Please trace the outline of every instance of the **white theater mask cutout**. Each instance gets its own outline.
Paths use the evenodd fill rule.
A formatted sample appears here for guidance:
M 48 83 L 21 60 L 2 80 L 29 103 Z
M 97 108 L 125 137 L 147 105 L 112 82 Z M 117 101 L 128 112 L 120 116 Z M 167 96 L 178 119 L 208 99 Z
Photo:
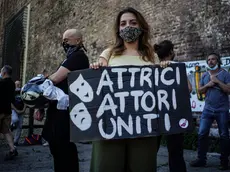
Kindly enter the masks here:
M 92 88 L 86 80 L 84 80 L 84 79 L 81 74 L 80 74 L 78 78 L 69 86 L 70 91 L 74 94 L 79 97 L 81 101 L 86 102 L 91 102 L 93 99 L 93 92 Z
M 70 117 L 74 124 L 82 131 L 88 130 L 91 127 L 92 121 L 91 115 L 89 113 L 86 107 L 83 103 L 78 103 L 80 104 L 75 105 L 73 108 L 70 113 Z

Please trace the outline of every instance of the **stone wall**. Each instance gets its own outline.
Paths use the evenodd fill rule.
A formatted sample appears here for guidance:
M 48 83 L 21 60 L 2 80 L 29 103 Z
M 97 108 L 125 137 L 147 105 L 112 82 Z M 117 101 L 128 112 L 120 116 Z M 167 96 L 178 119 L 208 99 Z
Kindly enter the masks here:
M 203 1 L 197 0 L 141 0 L 143 1 L 135 0 L 124 1 L 118 0 L 103 0 L 99 1 L 89 0 L 80 0 L 76 1 L 70 0 L 0 0 L 0 64 L 2 61 L 2 47 L 4 39 L 4 26 L 19 10 L 30 3 L 31 7 L 29 33 L 28 58 L 26 75 L 26 79 L 30 79 L 34 75 L 40 72 L 46 67 L 50 73 L 55 71 L 61 61 L 65 58 L 61 44 L 62 34 L 66 29 L 74 27 L 80 29 L 84 35 L 85 45 L 88 50 L 88 54 L 91 59 L 96 59 L 103 50 L 112 43 L 112 29 L 114 20 L 118 12 L 123 8 L 129 6 L 133 7 L 140 11 L 146 18 L 151 28 L 151 42 L 153 44 L 165 39 L 171 39 L 175 45 L 176 57 L 179 61 L 198 60 L 203 59 L 208 52 L 215 51 L 219 53 L 223 56 L 230 56 L 230 0 L 207 0 Z M 199 125 L 199 117 L 197 122 Z
M 133 7 L 140 11 L 146 18 L 151 27 L 151 38 L 152 44 L 160 41 L 164 39 L 171 39 L 175 44 L 177 59 L 182 61 L 202 59 L 210 51 L 214 50 L 218 52 L 223 56 L 230 56 L 230 1 L 226 0 L 208 0 L 204 1 L 196 0 L 141 0 L 143 1 L 135 0 L 124 1 L 118 0 L 105 0 L 101 1 L 85 0 L 79 0 L 77 1 L 69 0 L 1 0 L 0 2 L 0 59 L 2 50 L 4 26 L 9 19 L 14 15 L 24 6 L 30 2 L 31 6 L 30 24 L 29 31 L 29 45 L 27 69 L 28 78 L 46 68 L 51 72 L 55 70 L 64 57 L 63 50 L 60 45 L 63 31 L 69 28 L 74 27 L 82 30 L 84 34 L 85 44 L 91 59 L 98 57 L 102 50 L 108 46 L 112 40 L 112 25 L 117 13 L 123 8 L 129 6 Z

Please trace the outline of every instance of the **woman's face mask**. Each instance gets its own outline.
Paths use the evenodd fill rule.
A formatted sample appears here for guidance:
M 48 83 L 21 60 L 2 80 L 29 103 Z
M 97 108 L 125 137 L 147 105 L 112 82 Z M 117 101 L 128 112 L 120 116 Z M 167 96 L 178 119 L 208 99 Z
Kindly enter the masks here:
M 134 42 L 139 39 L 140 34 L 141 36 L 142 30 L 140 28 L 129 26 L 125 27 L 125 28 L 120 30 L 119 34 L 120 36 L 124 41 L 129 43 Z

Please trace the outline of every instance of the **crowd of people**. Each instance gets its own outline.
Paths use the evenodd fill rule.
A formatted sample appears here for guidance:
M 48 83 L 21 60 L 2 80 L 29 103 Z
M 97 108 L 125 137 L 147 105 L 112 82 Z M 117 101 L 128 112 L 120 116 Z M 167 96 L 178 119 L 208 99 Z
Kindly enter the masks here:
M 166 40 L 162 40 L 159 44 L 151 45 L 150 40 L 150 28 L 147 22 L 141 13 L 132 8 L 128 7 L 118 13 L 114 26 L 114 44 L 105 49 L 101 54 L 96 63 L 89 64 L 89 60 L 86 54 L 86 50 L 83 44 L 83 37 L 80 31 L 76 29 L 69 29 L 64 32 L 62 43 L 66 56 L 55 73 L 45 76 L 52 81 L 55 86 L 59 88 L 66 94 L 68 94 L 68 89 L 67 76 L 69 72 L 79 70 L 91 68 L 96 70 L 102 66 L 112 66 L 135 65 L 141 66 L 158 64 L 162 67 L 166 67 L 172 63 L 175 57 L 173 41 Z M 205 106 L 201 118 L 199 131 L 198 150 L 198 159 L 189 164 L 195 167 L 201 167 L 205 166 L 207 160 L 206 156 L 208 149 L 208 135 L 212 123 L 215 119 L 218 125 L 220 136 L 221 150 L 220 165 L 219 170 L 228 170 L 229 144 L 228 117 L 229 111 L 228 95 L 230 92 L 230 74 L 221 67 L 221 59 L 219 55 L 215 53 L 211 53 L 207 57 L 208 70 L 203 75 L 200 82 L 199 93 L 206 93 Z M 90 172 L 157 172 L 157 154 L 160 144 L 161 136 L 157 137 L 149 137 L 115 140 L 107 140 L 93 141 L 93 145 Z M 47 111 L 47 115 L 42 134 L 43 138 L 47 141 L 53 158 L 55 172 L 64 172 L 67 168 L 75 172 L 79 171 L 78 152 L 75 143 L 70 141 L 70 124 L 69 109 L 63 110 L 57 109 L 57 101 L 50 101 Z M 10 146 L 10 151 L 6 158 L 11 159 L 19 154 L 14 146 L 17 145 L 20 136 L 23 117 L 23 113 L 26 107 L 18 98 L 18 92 L 20 89 L 20 81 L 13 82 L 11 78 L 12 68 L 6 65 L 1 69 L 0 93 L 1 91 L 0 101 L 1 105 L 0 110 L 0 132 L 3 133 Z M 167 136 L 167 142 L 170 172 L 187 172 L 183 154 L 183 147 L 184 135 L 181 133 Z M 10 129 L 11 115 L 12 115 L 12 127 L 16 127 L 14 140 Z M 191 84 L 188 80 L 188 85 L 189 91 L 193 90 Z M 13 122 L 14 118 L 18 122 Z

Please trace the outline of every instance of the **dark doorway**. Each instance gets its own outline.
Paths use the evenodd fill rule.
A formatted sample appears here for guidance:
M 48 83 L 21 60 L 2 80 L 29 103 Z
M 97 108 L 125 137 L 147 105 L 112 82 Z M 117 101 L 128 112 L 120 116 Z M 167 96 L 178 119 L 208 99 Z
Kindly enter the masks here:
M 12 76 L 13 80 L 21 80 L 22 78 L 23 65 L 23 61 L 25 45 L 25 36 L 24 11 L 26 9 L 23 9 L 17 13 L 13 18 L 6 23 L 4 33 L 4 37 L 2 66 L 5 65 L 9 65 L 13 68 L 13 72 Z

